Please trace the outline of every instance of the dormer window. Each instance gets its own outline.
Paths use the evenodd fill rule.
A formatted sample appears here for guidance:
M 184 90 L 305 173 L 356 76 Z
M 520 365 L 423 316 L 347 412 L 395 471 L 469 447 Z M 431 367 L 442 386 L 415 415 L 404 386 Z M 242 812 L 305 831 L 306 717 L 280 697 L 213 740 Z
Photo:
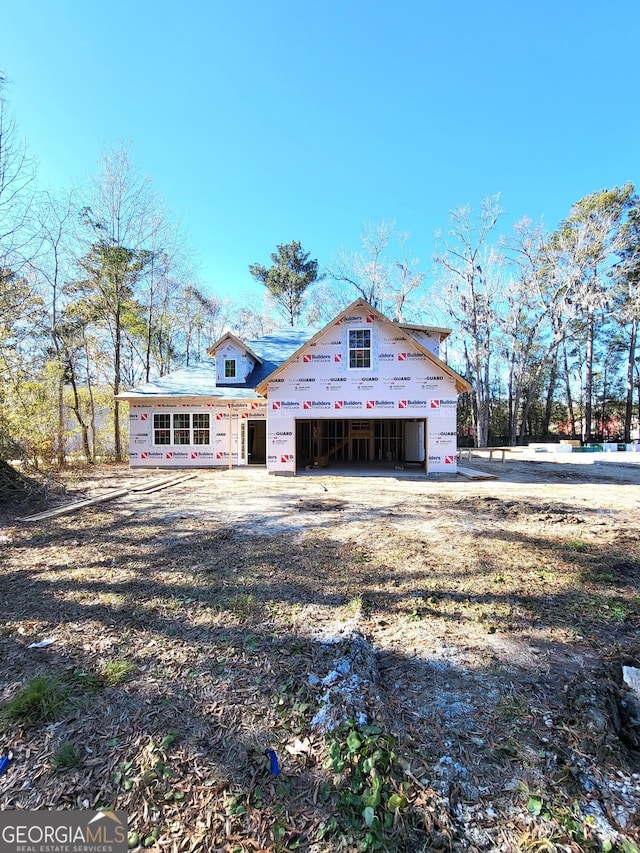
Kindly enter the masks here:
M 225 379 L 233 379 L 237 378 L 236 365 L 236 359 L 224 359 L 224 375 Z

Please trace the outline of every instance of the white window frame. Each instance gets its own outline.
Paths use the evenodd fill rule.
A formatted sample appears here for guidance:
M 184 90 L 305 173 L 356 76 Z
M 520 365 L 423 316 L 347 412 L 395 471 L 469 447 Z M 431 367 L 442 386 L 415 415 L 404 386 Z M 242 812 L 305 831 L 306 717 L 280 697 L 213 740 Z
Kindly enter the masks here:
M 152 412 L 152 442 L 153 446 L 165 447 L 169 446 L 186 447 L 209 447 L 212 443 L 211 413 L 196 411 L 179 412 Z M 157 442 L 160 433 L 165 436 L 168 432 L 169 441 Z M 206 437 L 199 434 L 208 433 L 206 442 L 197 439 Z M 208 422 L 208 426 L 203 425 Z M 177 441 L 176 438 L 182 439 Z
M 347 330 L 347 348 L 348 370 L 371 370 L 373 362 L 373 351 L 372 328 L 360 327 Z M 362 357 L 357 355 L 357 353 L 368 353 L 368 364 L 352 364 L 352 353 L 355 360 Z M 352 344 L 351 336 L 361 334 L 363 338 L 368 335 L 368 345 L 363 345 L 358 343 Z
M 225 356 L 223 366 L 223 375 L 225 380 L 237 379 L 238 375 L 238 371 L 237 358 L 226 358 Z M 227 367 L 233 365 L 233 374 L 227 373 Z

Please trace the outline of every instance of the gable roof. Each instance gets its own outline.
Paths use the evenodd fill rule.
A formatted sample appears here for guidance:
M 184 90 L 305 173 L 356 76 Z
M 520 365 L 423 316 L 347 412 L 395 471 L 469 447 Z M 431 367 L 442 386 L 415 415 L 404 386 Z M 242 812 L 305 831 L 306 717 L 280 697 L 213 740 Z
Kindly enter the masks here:
M 235 344 L 242 350 L 250 355 L 259 363 L 262 361 L 248 345 L 239 338 L 230 332 L 227 332 L 211 346 L 207 349 L 207 353 L 213 357 L 215 357 L 216 351 L 224 342 L 228 340 Z
M 312 345 L 321 338 L 328 328 L 337 324 L 345 317 L 357 309 L 361 309 L 373 315 L 380 321 L 394 327 L 408 343 L 430 360 L 455 382 L 455 387 L 459 394 L 471 390 L 471 384 L 429 350 L 423 346 L 412 336 L 403 330 L 403 326 L 390 320 L 363 299 L 358 299 L 347 307 L 334 319 L 307 340 L 284 361 L 277 366 L 272 372 L 255 385 L 257 392 L 262 396 L 266 396 L 268 383 L 284 370 L 308 346 Z M 430 327 L 418 327 L 426 330 Z M 437 331 L 450 331 L 437 329 Z

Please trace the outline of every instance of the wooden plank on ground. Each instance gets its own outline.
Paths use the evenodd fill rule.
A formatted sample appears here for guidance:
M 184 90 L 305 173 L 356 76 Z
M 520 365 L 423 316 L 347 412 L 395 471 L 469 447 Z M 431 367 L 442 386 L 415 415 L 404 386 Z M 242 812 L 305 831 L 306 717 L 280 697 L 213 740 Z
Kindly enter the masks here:
M 122 497 L 129 493 L 130 488 L 121 488 L 100 496 L 76 502 L 59 507 L 55 509 L 43 512 L 19 519 L 21 521 L 38 521 L 56 517 L 74 512 L 86 507 L 103 502 Z
M 39 521 L 57 517 L 78 511 L 87 507 L 128 495 L 133 492 L 144 495 L 185 482 L 196 477 L 196 473 L 183 475 L 149 481 L 145 484 L 117 489 L 96 497 L 74 502 L 54 509 L 18 519 L 22 521 Z
M 186 481 L 197 477 L 196 473 L 190 474 L 178 477 L 167 482 L 160 483 L 143 491 L 142 494 L 146 495 L 168 487 L 180 484 Z
M 496 480 L 500 478 L 496 475 L 457 466 L 457 471 L 458 474 L 470 480 Z
M 142 491 L 146 491 L 157 486 L 167 483 L 175 479 L 176 475 L 172 474 L 168 476 L 146 480 L 130 488 L 131 491 L 135 493 Z

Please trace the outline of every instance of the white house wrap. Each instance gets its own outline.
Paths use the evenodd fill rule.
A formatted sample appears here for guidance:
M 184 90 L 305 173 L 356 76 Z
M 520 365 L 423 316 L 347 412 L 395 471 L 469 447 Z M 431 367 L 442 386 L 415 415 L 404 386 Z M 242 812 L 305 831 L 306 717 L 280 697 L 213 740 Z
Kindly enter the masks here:
M 456 394 L 470 389 L 467 382 L 439 359 L 440 342 L 450 333 L 446 330 L 393 322 L 359 299 L 322 330 L 288 329 L 246 343 L 228 333 L 210 348 L 211 359 L 119 395 L 130 404 L 130 462 L 131 466 L 193 467 L 262 464 L 271 472 L 291 473 L 307 465 L 330 467 L 337 464 L 416 463 L 433 472 L 456 471 Z

